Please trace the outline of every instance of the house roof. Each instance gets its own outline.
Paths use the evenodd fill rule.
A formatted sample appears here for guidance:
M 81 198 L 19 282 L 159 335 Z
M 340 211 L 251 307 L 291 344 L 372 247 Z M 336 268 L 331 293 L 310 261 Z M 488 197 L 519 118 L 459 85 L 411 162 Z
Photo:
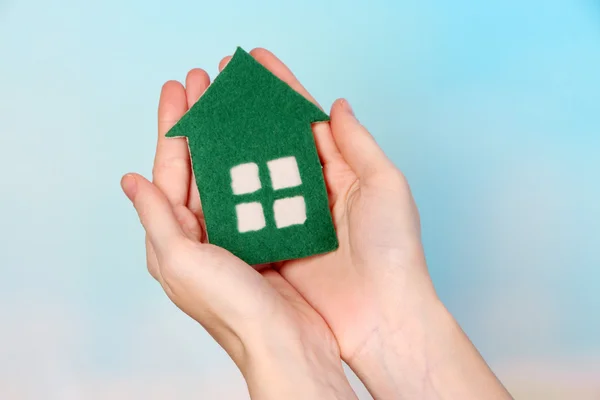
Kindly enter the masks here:
M 191 148 L 193 137 L 205 141 L 217 132 L 229 129 L 242 132 L 251 119 L 254 126 L 260 125 L 263 120 L 266 125 L 275 118 L 280 123 L 294 124 L 299 123 L 309 124 L 316 122 L 326 121 L 330 118 L 320 109 L 273 74 L 239 46 L 231 60 L 198 101 L 165 136 L 170 137 L 185 136 L 189 138 Z

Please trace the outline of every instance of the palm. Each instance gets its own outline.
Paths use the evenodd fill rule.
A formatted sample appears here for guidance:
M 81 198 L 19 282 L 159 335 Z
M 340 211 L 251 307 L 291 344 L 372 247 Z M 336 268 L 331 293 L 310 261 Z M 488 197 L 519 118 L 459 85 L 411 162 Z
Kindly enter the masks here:
M 333 198 L 332 214 L 340 243 L 339 249 L 335 252 L 304 259 L 285 262 L 280 266 L 280 272 L 326 320 L 338 339 L 343 355 L 349 356 L 366 338 L 377 322 L 373 318 L 370 299 L 377 299 L 377 293 L 373 293 L 376 287 L 384 287 L 372 281 L 387 274 L 374 273 L 373 268 L 387 268 L 402 265 L 409 261 L 409 256 L 420 250 L 418 217 L 409 191 L 399 173 L 390 172 L 387 176 L 375 177 L 369 185 L 361 184 L 354 173 L 342 159 L 334 159 L 324 169 L 325 178 Z

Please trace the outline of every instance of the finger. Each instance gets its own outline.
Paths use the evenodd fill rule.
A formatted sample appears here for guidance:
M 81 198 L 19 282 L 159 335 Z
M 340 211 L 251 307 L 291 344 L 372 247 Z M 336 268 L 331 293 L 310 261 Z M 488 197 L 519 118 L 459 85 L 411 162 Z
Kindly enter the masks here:
M 312 102 L 320 108 L 318 103 L 301 84 L 288 67 L 273 54 L 266 49 L 256 48 L 249 52 L 253 57 L 266 68 L 296 91 Z M 328 124 L 321 123 L 313 125 L 314 138 L 321 161 L 324 166 L 330 163 L 343 161 L 334 141 Z
M 149 238 L 146 234 L 145 241 L 146 249 L 146 253 L 147 269 L 150 274 L 154 279 L 159 280 L 159 271 L 158 260 L 154 251 L 152 244 Z
M 197 68 L 191 70 L 186 77 L 186 92 L 188 108 L 191 108 L 198 100 L 210 84 L 210 79 L 207 73 L 201 69 Z M 199 196 L 195 179 L 193 179 L 193 173 L 191 173 L 189 180 L 187 206 L 197 218 L 203 218 Z
M 276 291 L 290 303 L 296 304 L 309 305 L 304 299 L 297 291 L 280 273 L 275 270 L 270 268 L 267 268 L 260 271 L 263 276 Z
M 261 273 L 267 282 L 278 292 L 280 296 L 284 298 L 288 304 L 292 305 L 294 309 L 305 315 L 314 315 L 315 318 L 322 319 L 320 315 L 316 314 L 314 309 L 298 291 L 295 287 L 291 284 L 278 272 L 272 269 L 267 269 L 261 272 Z
M 199 68 L 196 68 L 189 71 L 186 78 L 186 89 L 187 103 L 188 109 L 192 107 L 198 100 L 204 92 L 210 83 L 210 79 L 208 74 L 203 70 Z
M 325 167 L 334 164 L 344 163 L 344 161 L 332 136 L 330 125 L 326 123 L 317 123 L 312 126 L 313 134 L 317 150 L 321 163 Z
M 184 115 L 188 108 L 187 104 L 186 91 L 180 83 L 175 81 L 169 81 L 163 85 L 160 98 L 158 113 L 158 139 L 153 170 L 153 180 L 156 185 L 164 194 L 172 205 L 186 204 L 188 197 L 189 184 L 191 172 L 188 148 L 185 138 L 166 138 L 165 135 L 171 128 Z
M 135 174 L 127 174 L 122 178 L 121 185 L 126 195 L 132 202 L 145 229 L 154 250 L 159 258 L 166 253 L 174 242 L 184 237 L 182 230 L 173 212 L 172 207 L 164 194 L 153 184 L 139 175 Z
M 346 100 L 341 99 L 336 101 L 332 107 L 330 123 L 334 138 L 342 156 L 359 178 L 364 178 L 374 173 L 393 166 L 369 132 L 361 125 L 355 117 L 351 107 Z
M 182 229 L 184 234 L 190 239 L 197 242 L 200 242 L 202 238 L 202 229 L 200 224 L 198 220 L 194 214 L 187 207 L 183 206 L 176 206 L 173 210 L 175 217 L 179 223 Z
M 233 57 L 229 56 L 225 56 L 219 63 L 219 67 L 218 65 L 219 71 L 220 73 L 226 66 L 231 59 Z
M 190 181 L 190 185 L 188 203 L 188 207 L 192 213 L 193 213 L 200 224 L 202 230 L 205 232 L 205 226 L 204 215 L 202 209 L 200 196 L 194 173 L 192 172 L 192 177 Z
M 301 94 L 311 102 L 320 107 L 319 103 L 316 101 L 302 85 L 288 67 L 271 52 L 262 48 L 256 48 L 250 51 L 250 53 L 256 60 L 280 79 L 285 82 L 296 91 Z

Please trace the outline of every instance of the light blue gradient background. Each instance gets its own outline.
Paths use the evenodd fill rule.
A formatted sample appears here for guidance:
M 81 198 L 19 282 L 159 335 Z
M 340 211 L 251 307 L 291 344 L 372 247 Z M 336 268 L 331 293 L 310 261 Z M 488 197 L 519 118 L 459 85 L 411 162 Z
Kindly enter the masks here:
M 424 241 L 431 273 L 440 296 L 502 379 L 510 386 L 562 384 L 566 393 L 600 378 L 600 4 L 594 0 L 466 1 L 303 1 L 293 5 L 280 1 L 150 1 L 0 0 L 0 399 L 246 398 L 243 380 L 229 359 L 202 329 L 172 306 L 145 270 L 142 228 L 119 186 L 120 175 L 132 170 L 150 176 L 156 133 L 156 107 L 161 84 L 168 79 L 183 80 L 188 69 L 203 66 L 214 78 L 219 60 L 240 45 L 248 50 L 256 46 L 268 47 L 287 63 L 311 92 L 327 108 L 337 96 L 349 98 L 357 114 L 409 179 L 422 215 Z

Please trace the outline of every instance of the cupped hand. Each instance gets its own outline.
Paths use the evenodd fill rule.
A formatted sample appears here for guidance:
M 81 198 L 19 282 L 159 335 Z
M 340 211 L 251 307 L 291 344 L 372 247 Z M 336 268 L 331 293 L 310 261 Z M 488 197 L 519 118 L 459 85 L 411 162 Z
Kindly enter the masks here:
M 328 190 L 332 215 L 340 245 L 336 251 L 308 258 L 283 262 L 274 266 L 281 274 L 326 321 L 338 342 L 341 356 L 357 374 L 375 398 L 457 398 L 466 399 L 493 398 L 504 399 L 510 397 L 437 297 L 429 275 L 421 242 L 420 219 L 410 188 L 404 176 L 386 156 L 367 129 L 356 118 L 348 102 L 342 99 L 335 102 L 331 108 L 330 122 L 314 124 L 313 131 Z M 255 49 L 251 53 L 261 64 L 312 102 L 317 103 L 286 66 L 266 49 Z M 219 63 L 221 69 L 228 63 L 228 56 Z
M 147 261 L 149 272 L 160 284 L 171 300 L 182 310 L 203 325 L 229 354 L 244 374 L 253 398 L 355 398 L 342 370 L 338 346 L 329 328 L 322 318 L 278 272 L 266 266 L 259 272 L 225 250 L 206 243 L 199 197 L 191 173 L 189 155 L 185 138 L 165 139 L 165 134 L 197 100 L 209 84 L 209 78 L 203 70 L 195 69 L 188 74 L 185 88 L 178 82 L 170 81 L 163 86 L 159 107 L 159 132 L 153 174 L 153 184 L 138 174 L 128 174 L 122 178 L 122 188 L 132 202 L 146 231 Z M 269 385 L 262 385 L 266 375 L 275 382 Z
M 331 109 L 330 122 L 313 124 L 313 132 L 329 194 L 331 210 L 340 245 L 338 250 L 327 254 L 279 263 L 274 266 L 325 319 L 336 336 L 343 358 L 348 360 L 368 342 L 373 333 L 388 325 L 397 325 L 422 302 L 435 299 L 435 294 L 429 277 L 421 244 L 419 216 L 408 185 L 403 175 L 385 155 L 372 136 L 355 117 L 348 101 L 342 99 L 335 102 Z M 255 59 L 298 92 L 314 103 L 319 105 L 284 64 L 271 53 L 263 49 L 256 49 L 250 52 Z M 220 70 L 225 67 L 231 57 L 225 57 L 220 64 Z

